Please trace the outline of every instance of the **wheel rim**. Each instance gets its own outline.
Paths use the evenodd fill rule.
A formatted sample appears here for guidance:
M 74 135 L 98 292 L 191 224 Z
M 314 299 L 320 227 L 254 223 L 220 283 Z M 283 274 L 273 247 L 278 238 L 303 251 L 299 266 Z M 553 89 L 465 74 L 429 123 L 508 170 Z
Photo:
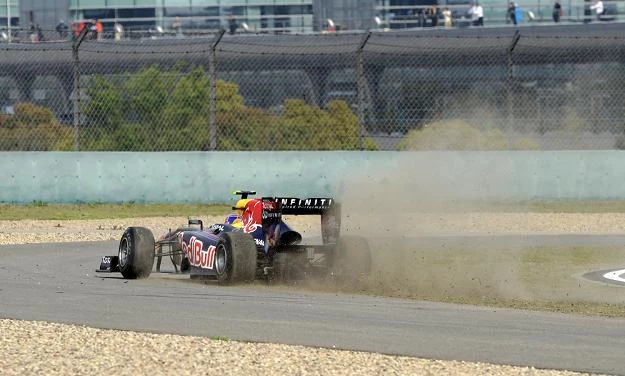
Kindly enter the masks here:
M 223 244 L 219 244 L 216 251 L 216 259 L 215 263 L 216 271 L 218 275 L 222 275 L 226 273 L 227 258 L 227 254 L 225 246 Z
M 119 265 L 120 267 L 124 267 L 127 263 L 129 254 L 129 244 L 126 238 L 123 238 L 119 248 L 118 256 L 119 260 Z

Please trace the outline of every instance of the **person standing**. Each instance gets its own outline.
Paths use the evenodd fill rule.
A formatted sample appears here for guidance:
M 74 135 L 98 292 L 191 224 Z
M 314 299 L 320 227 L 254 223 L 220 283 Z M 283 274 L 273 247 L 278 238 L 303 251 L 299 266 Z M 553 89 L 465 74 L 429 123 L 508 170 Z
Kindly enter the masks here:
M 36 24 L 37 41 L 45 41 L 46 39 L 43 33 L 42 29 L 39 24 Z
M 444 20 L 444 26 L 447 28 L 451 28 L 452 26 L 452 14 L 451 10 L 447 7 L 445 7 L 442 13 Z
M 95 40 L 96 38 L 97 40 L 97 21 L 96 19 L 92 19 L 90 24 L 89 27 L 89 39 Z
M 602 16 L 604 12 L 604 8 L 603 1 L 601 0 L 596 0 L 594 4 L 595 5 L 590 6 L 591 11 L 592 10 L 594 9 L 596 13 L 597 19 L 599 21 L 601 21 L 601 16 Z
M 175 31 L 177 37 L 181 37 L 183 36 L 182 31 L 182 24 L 179 16 L 176 16 L 176 17 L 172 25 L 172 27 Z
M 98 19 L 96 21 L 96 38 L 98 41 L 103 39 L 103 26 L 102 22 Z
M 36 43 L 39 41 L 38 37 L 38 33 L 37 28 L 36 28 L 34 23 L 30 23 L 29 31 L 28 32 L 29 38 L 31 43 Z
M 507 11 L 509 20 L 515 25 L 517 25 L 516 11 L 516 7 L 515 3 L 511 1 L 509 4 Z
M 68 32 L 69 28 L 67 24 L 66 24 L 64 20 L 61 20 L 57 26 L 56 25 L 56 30 L 58 34 L 60 39 L 67 39 L 68 37 Z
M 559 22 L 561 17 L 563 13 L 563 10 L 562 5 L 561 5 L 559 0 L 555 0 L 554 3 L 552 17 L 554 22 L 557 23 Z
M 119 41 L 123 39 L 123 32 L 124 34 L 123 25 L 120 23 L 115 23 L 114 28 L 114 39 L 117 41 Z
M 473 27 L 474 26 L 482 26 L 484 25 L 483 20 L 483 9 L 481 5 L 476 1 L 474 1 L 472 6 L 469 10 L 469 15 L 471 19 Z

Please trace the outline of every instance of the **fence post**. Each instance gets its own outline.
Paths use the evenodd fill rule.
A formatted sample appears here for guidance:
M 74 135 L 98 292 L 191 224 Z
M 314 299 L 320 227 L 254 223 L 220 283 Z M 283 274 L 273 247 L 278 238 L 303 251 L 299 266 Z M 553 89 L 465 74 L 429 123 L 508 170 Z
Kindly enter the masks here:
M 358 85 L 358 90 L 357 94 L 358 100 L 358 128 L 359 132 L 358 137 L 358 150 L 364 150 L 365 116 L 365 99 L 366 81 L 364 63 L 364 49 L 372 33 L 371 31 L 367 31 L 366 35 L 362 39 L 357 51 L 357 63 Z
M 226 29 L 221 29 L 216 35 L 209 51 L 209 77 L 210 81 L 209 92 L 209 150 L 214 151 L 217 147 L 217 135 L 216 112 L 216 103 L 217 99 L 216 86 L 216 48 L 225 33 Z
M 74 138 L 74 151 L 80 151 L 80 129 L 81 107 L 80 78 L 79 47 L 84 40 L 89 30 L 88 27 L 85 26 L 74 40 L 72 45 L 73 65 L 73 89 L 74 93 L 73 106 L 73 116 Z
M 520 33 L 517 29 L 514 35 L 507 50 L 507 112 L 507 126 L 510 127 L 512 126 L 513 116 L 513 89 L 514 71 L 513 52 L 520 39 Z

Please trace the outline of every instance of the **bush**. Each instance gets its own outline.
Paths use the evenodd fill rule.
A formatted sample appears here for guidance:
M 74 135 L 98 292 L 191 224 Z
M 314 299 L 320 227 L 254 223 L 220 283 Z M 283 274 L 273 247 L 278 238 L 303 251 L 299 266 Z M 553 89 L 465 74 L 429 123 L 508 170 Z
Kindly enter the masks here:
M 529 139 L 523 139 L 511 145 L 504 134 L 498 129 L 481 130 L 461 120 L 452 120 L 448 121 L 438 121 L 428 125 L 419 130 L 412 130 L 399 142 L 397 146 L 399 150 L 481 150 L 538 149 L 538 145 Z
M 54 115 L 51 110 L 34 105 L 30 103 L 22 103 L 15 105 L 15 114 L 10 118 L 5 120 L 0 129 L 0 150 L 7 151 L 38 151 L 69 150 L 73 150 L 73 133 L 71 129 L 65 126 L 61 125 Z

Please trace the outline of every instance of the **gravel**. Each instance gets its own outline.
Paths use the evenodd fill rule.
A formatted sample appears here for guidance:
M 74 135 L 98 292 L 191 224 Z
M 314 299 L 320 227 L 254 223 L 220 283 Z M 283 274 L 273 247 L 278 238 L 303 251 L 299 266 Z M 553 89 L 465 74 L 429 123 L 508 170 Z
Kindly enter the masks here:
M 199 337 L 119 331 L 53 323 L 0 319 L 0 375 L 180 375 L 191 375 L 211 373 L 226 375 L 377 375 L 583 375 L 575 372 L 454 361 L 446 361 L 327 349 L 264 343 L 249 343 Z M 421 233 L 498 234 L 556 233 L 600 234 L 625 232 L 625 214 L 594 214 L 474 213 L 468 214 L 423 214 L 408 220 L 411 228 L 419 228 Z M 134 218 L 129 219 L 40 221 L 0 221 L 0 244 L 116 240 L 127 226 L 142 226 L 150 228 L 157 234 L 186 223 L 186 217 Z M 314 236 L 318 231 L 314 223 L 305 218 L 293 218 L 291 223 L 306 236 Z M 220 222 L 223 218 L 205 218 L 206 223 Z

